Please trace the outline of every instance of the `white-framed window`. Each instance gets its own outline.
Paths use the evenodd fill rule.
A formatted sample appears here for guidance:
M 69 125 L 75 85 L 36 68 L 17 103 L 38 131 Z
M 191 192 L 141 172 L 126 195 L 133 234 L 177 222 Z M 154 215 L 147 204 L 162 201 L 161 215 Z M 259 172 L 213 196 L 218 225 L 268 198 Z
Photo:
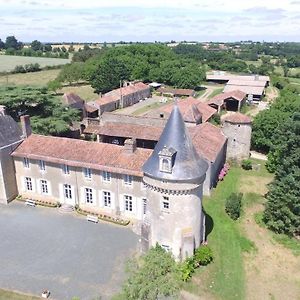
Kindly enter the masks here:
M 48 194 L 49 192 L 48 188 L 48 184 L 47 180 L 42 180 L 44 179 L 40 180 L 41 193 L 44 194 Z
M 71 174 L 70 173 L 70 169 L 68 165 L 64 164 L 62 166 L 62 170 L 65 175 Z
M 169 197 L 165 196 L 163 196 L 162 205 L 162 209 L 165 210 L 169 210 L 170 206 Z
M 104 182 L 111 182 L 111 173 L 107 171 L 103 171 L 102 174 L 102 178 Z
M 143 214 L 145 215 L 147 211 L 147 199 L 145 198 L 142 199 L 143 203 Z
M 27 191 L 31 191 L 33 190 L 32 179 L 29 177 L 25 177 L 25 186 Z
M 103 191 L 102 196 L 103 194 L 103 202 L 105 207 L 111 207 L 111 193 L 108 191 Z
M 64 191 L 64 195 L 66 199 L 72 199 L 72 189 L 71 185 L 67 184 L 65 184 L 63 185 Z
M 24 157 L 23 160 L 23 165 L 25 168 L 29 168 L 30 166 L 30 162 L 28 158 Z
M 45 171 L 46 169 L 45 165 L 45 161 L 41 160 L 39 160 L 39 167 L 41 171 Z
M 85 202 L 91 204 L 93 203 L 93 192 L 91 188 L 85 188 L 84 192 L 85 196 Z
M 125 208 L 125 212 L 126 211 L 132 212 L 133 210 L 133 205 L 132 196 L 128 195 L 124 195 Z
M 132 185 L 132 181 L 133 179 L 132 175 L 125 174 L 124 177 L 124 184 L 127 185 Z
M 91 179 L 92 177 L 92 173 L 90 168 L 83 168 L 84 177 L 87 179 Z

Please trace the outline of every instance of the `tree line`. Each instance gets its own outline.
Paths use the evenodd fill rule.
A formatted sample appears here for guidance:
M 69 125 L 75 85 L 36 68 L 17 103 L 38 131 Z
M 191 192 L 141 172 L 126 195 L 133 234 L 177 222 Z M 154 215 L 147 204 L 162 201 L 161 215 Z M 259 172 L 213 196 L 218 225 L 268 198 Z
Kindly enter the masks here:
M 252 146 L 255 150 L 262 151 L 268 154 L 268 160 L 266 166 L 269 171 L 275 173 L 275 177 L 273 181 L 269 186 L 269 190 L 266 196 L 267 201 L 263 217 L 264 221 L 270 229 L 278 233 L 284 233 L 290 236 L 300 236 L 300 93 L 288 84 L 281 83 L 280 97 L 271 105 L 269 109 L 261 112 L 255 117 L 253 124 Z

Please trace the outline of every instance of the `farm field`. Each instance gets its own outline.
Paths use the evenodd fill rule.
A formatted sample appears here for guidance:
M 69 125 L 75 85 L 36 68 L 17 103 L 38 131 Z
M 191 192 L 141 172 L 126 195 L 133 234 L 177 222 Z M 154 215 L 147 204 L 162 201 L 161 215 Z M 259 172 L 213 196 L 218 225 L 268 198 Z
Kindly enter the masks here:
M 54 69 L 52 70 L 43 70 L 38 72 L 24 73 L 2 75 L 0 75 L 0 86 L 13 85 L 21 85 L 40 86 L 46 86 L 48 82 L 55 79 L 59 73 L 61 71 L 58 69 Z M 1 55 L 0 58 L 1 60 Z
M 0 72 L 7 72 L 11 71 L 18 65 L 23 65 L 33 63 L 37 63 L 42 67 L 59 65 L 63 65 L 68 63 L 72 60 L 68 59 L 52 58 L 35 57 L 15 56 L 4 55 L 0 55 Z
M 8 300 L 6 299 L 15 300 L 37 300 L 41 298 L 39 297 L 38 297 L 22 294 L 16 292 L 3 290 L 4 289 L 0 289 L 0 300 Z
M 213 263 L 197 270 L 191 281 L 184 285 L 184 290 L 203 299 L 220 299 L 224 300 L 243 299 L 296 299 L 300 293 L 300 262 L 298 257 L 300 245 L 298 241 L 287 238 L 291 243 L 284 242 L 280 243 L 280 237 L 265 228 L 261 228 L 256 222 L 257 213 L 261 214 L 263 210 L 264 195 L 267 191 L 267 185 L 272 179 L 272 175 L 267 172 L 263 161 L 251 160 L 256 164 L 260 164 L 260 170 L 245 171 L 238 167 L 232 167 L 225 178 L 213 192 L 211 197 L 205 197 L 203 203 L 204 208 L 208 216 L 208 221 L 211 220 L 211 228 L 208 233 L 208 244 L 212 248 L 215 258 Z M 225 212 L 225 199 L 233 192 L 243 192 L 243 213 L 238 221 L 231 220 Z M 255 185 L 255 193 L 252 191 Z M 281 278 L 280 283 L 277 278 Z

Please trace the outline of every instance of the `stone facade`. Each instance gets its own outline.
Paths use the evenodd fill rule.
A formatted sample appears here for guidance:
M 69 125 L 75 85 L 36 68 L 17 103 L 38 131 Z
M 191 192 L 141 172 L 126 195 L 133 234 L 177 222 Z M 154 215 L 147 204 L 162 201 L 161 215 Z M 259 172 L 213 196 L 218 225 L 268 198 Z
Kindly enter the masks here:
M 227 148 L 226 157 L 227 159 L 240 160 L 249 158 L 250 154 L 251 138 L 252 128 L 251 121 L 235 120 L 225 120 L 222 126 L 222 130 L 224 134 L 228 139 L 227 144 Z

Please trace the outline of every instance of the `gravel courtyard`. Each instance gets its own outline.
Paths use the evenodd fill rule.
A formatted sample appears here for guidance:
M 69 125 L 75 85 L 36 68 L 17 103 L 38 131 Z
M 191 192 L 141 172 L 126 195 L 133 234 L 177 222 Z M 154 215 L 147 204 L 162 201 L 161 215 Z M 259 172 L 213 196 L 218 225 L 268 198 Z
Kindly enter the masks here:
M 88 222 L 82 217 L 71 214 L 61 214 L 56 209 L 37 207 L 28 207 L 21 203 L 15 201 L 7 206 L 0 205 L 0 288 L 38 295 L 45 289 L 51 290 L 51 299 L 71 299 L 76 296 L 82 299 L 91 299 L 101 296 L 101 299 L 110 299 L 111 295 L 119 291 L 121 283 L 124 277 L 124 263 L 137 248 L 138 238 L 129 228 L 121 228 L 117 226 L 108 224 L 95 224 Z

